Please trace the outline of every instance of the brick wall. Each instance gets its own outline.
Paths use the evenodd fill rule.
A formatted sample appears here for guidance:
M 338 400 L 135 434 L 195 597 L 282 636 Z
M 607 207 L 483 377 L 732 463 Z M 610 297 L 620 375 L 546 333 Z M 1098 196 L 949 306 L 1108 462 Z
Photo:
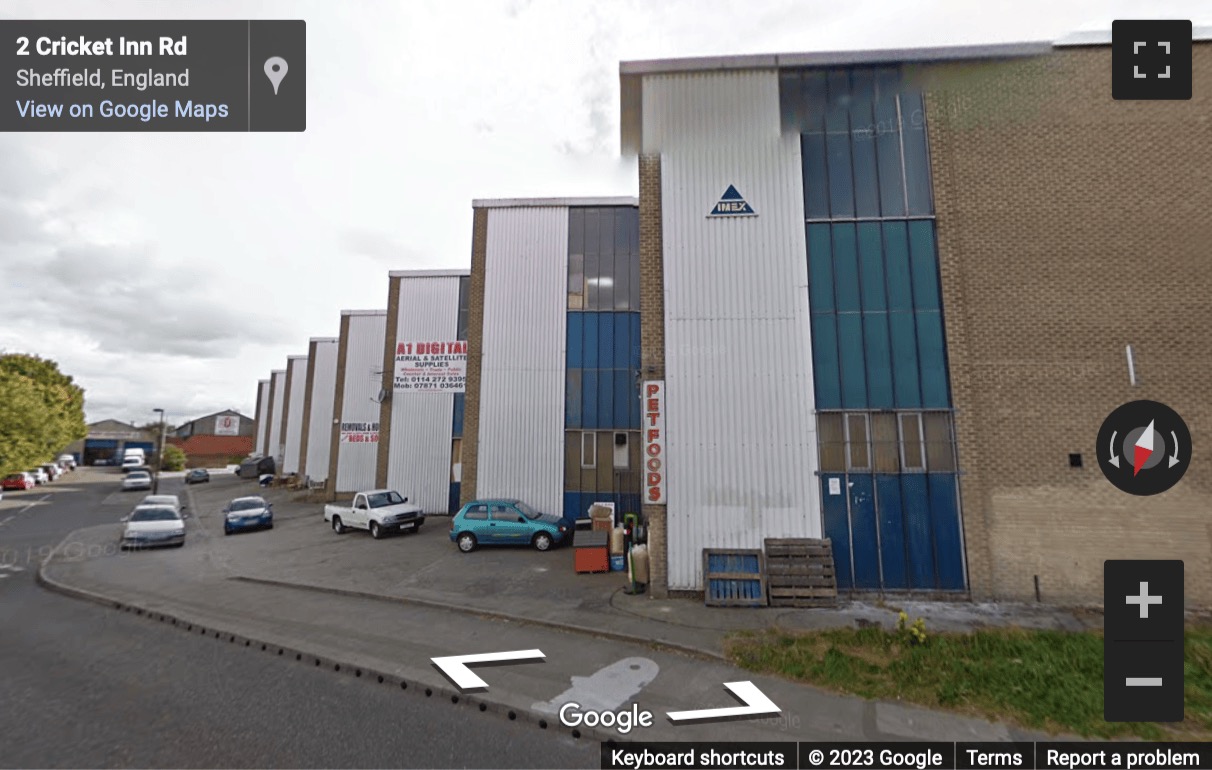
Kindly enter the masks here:
M 482 352 L 488 209 L 474 209 L 472 253 L 469 293 L 469 308 L 467 338 L 468 346 L 463 435 L 461 446 L 461 463 L 460 506 L 475 499 L 478 462 L 479 417 Z
M 661 160 L 660 155 L 642 155 L 639 159 L 639 193 L 641 308 L 642 379 L 665 379 L 665 345 L 664 334 Z M 656 598 L 668 597 L 666 521 L 666 506 L 644 504 L 641 510 L 648 527 L 648 542 L 650 566 L 650 594 Z
M 1037 574 L 1045 602 L 1102 602 L 1102 561 L 1114 558 L 1180 558 L 1186 561 L 1188 602 L 1212 605 L 1212 467 L 1207 433 L 1212 420 L 1212 196 L 1212 95 L 1197 86 L 1191 101 L 1114 102 L 1110 95 L 1111 50 L 1104 46 L 1061 49 L 1045 57 L 997 63 L 937 65 L 928 72 L 928 109 L 947 340 L 956 415 L 969 580 L 974 598 L 1031 599 Z M 1193 432 L 1192 466 L 1178 486 L 1160 496 L 1136 497 L 1120 492 L 1103 479 L 1093 446 L 1102 420 L 1119 404 L 1136 399 L 1160 400 L 1180 412 Z M 1195 43 L 1195 83 L 1212 83 L 1212 45 Z M 1140 385 L 1130 386 L 1124 349 L 1133 344 Z M 1068 453 L 1082 453 L 1083 468 L 1069 468 Z
M 388 395 L 380 404 L 379 433 L 376 461 L 376 487 L 383 488 L 387 487 L 388 465 L 390 448 L 394 381 L 395 350 L 398 339 L 399 315 L 399 301 L 401 277 L 396 276 L 389 279 L 385 340 L 381 386 Z
M 340 324 L 337 367 L 335 386 L 333 421 L 329 437 L 330 447 L 329 469 L 325 485 L 326 498 L 330 501 L 336 500 L 337 471 L 340 445 L 340 422 L 345 386 L 345 375 L 347 366 L 351 316 L 342 314 Z

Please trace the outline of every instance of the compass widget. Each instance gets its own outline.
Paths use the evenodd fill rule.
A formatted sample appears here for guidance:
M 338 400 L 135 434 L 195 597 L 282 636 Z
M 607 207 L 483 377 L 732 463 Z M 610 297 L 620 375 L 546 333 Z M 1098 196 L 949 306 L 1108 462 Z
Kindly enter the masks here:
M 1109 481 L 1122 491 L 1143 496 L 1159 494 L 1171 488 L 1182 478 L 1190 461 L 1191 438 L 1189 430 L 1182 418 L 1170 407 L 1155 401 L 1141 400 L 1124 404 L 1113 411 L 1104 421 L 1098 435 L 1097 455 L 1101 469 Z

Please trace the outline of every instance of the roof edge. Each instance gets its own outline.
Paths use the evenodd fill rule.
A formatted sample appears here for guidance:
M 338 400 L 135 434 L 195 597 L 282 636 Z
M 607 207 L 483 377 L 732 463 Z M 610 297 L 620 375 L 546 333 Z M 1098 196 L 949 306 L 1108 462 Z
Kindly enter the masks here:
M 386 308 L 381 310 L 341 310 L 341 316 L 374 316 L 379 315 L 386 316 L 387 312 Z
M 472 208 L 509 208 L 532 207 L 564 207 L 587 206 L 623 206 L 627 205 L 638 206 L 639 202 L 637 197 L 627 196 L 603 196 L 599 197 L 574 197 L 473 199 Z
M 465 277 L 470 275 L 470 269 L 436 269 L 432 270 L 425 269 L 421 270 L 393 270 L 388 273 L 389 278 L 432 277 Z
M 339 338 L 337 337 L 312 337 L 307 341 L 312 342 L 328 342 L 339 343 Z

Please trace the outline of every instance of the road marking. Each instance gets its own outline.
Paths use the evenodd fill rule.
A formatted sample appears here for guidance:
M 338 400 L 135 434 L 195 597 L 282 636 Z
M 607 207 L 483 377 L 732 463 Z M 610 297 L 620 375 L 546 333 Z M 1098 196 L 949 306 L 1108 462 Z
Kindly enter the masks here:
M 0 564 L 0 570 L 9 570 L 15 572 L 20 572 L 24 570 L 24 568 L 15 565 L 5 564 Z
M 653 660 L 637 657 L 623 659 L 601 669 L 589 677 L 571 676 L 571 687 L 551 700 L 533 704 L 532 709 L 544 713 L 557 713 L 562 706 L 571 702 L 579 704 L 583 710 L 613 711 L 636 696 L 646 685 L 653 681 L 659 672 L 659 667 Z
M 14 517 L 13 516 L 9 516 L 0 522 L 0 526 L 4 526 L 6 524 L 10 521 L 12 521 Z
M 18 516 L 19 515 L 24 513 L 34 506 L 49 499 L 50 494 L 45 494 L 41 499 L 34 501 L 30 503 L 18 512 Z

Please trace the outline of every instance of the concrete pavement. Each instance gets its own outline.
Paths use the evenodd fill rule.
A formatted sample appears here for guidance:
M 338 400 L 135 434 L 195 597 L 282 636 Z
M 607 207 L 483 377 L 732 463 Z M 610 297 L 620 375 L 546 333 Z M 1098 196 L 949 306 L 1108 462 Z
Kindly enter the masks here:
M 634 702 L 657 715 L 653 727 L 625 737 L 642 740 L 888 740 L 930 737 L 947 740 L 1044 739 L 985 721 L 891 703 L 873 703 L 742 671 L 720 660 L 725 632 L 762 623 L 788 624 L 802 615 L 777 611 L 698 609 L 686 601 L 663 602 L 621 595 L 622 574 L 575 575 L 570 550 L 488 549 L 462 555 L 449 541 L 444 519 L 433 517 L 419 533 L 375 541 L 361 531 L 339 536 L 325 526 L 318 505 L 290 503 L 286 490 L 262 490 L 245 481 L 216 475 L 211 483 L 188 488 L 187 501 L 193 514 L 186 548 L 121 555 L 116 548 L 119 524 L 103 525 L 75 532 L 39 572 L 44 583 L 54 588 L 191 627 L 188 632 L 211 635 L 230 644 L 265 645 L 268 651 L 308 664 L 384 678 L 450 700 L 532 721 L 544 729 L 561 729 L 550 705 L 571 697 L 612 709 Z M 538 647 L 547 655 L 544 663 L 496 667 L 485 676 L 489 690 L 471 695 L 458 692 L 430 663 L 430 657 Z M 672 725 L 663 712 L 736 705 L 722 683 L 751 680 L 783 709 L 776 718 L 705 725 Z M 275 501 L 275 530 L 224 537 L 218 511 L 228 498 L 259 492 Z M 638 687 L 593 688 L 585 679 L 618 663 L 641 673 Z M 580 730 L 582 736 L 620 737 L 619 732 Z

